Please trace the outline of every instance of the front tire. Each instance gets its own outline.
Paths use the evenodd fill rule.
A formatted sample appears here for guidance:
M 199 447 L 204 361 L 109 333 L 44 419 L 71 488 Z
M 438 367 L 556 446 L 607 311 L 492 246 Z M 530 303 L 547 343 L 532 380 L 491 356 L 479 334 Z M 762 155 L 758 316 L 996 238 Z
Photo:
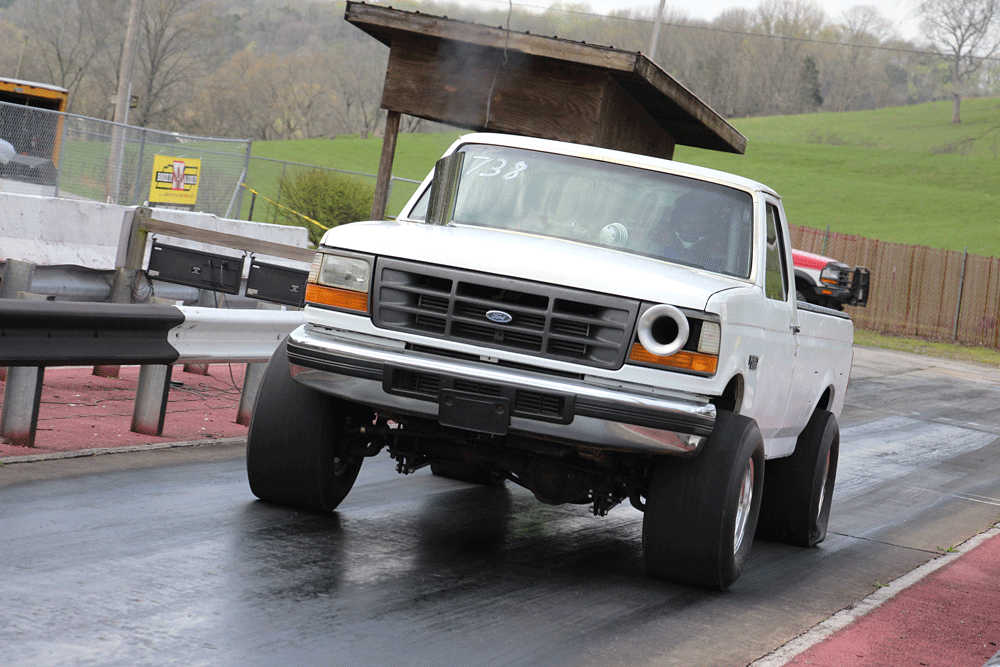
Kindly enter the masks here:
M 291 378 L 286 339 L 278 347 L 268 363 L 256 400 L 248 433 L 246 462 L 249 485 L 254 495 L 268 502 L 320 511 L 332 511 L 342 502 L 351 489 L 359 473 L 364 457 L 347 453 L 345 434 L 349 422 L 359 423 L 366 418 L 365 409 L 306 388 Z
M 794 453 L 789 457 L 769 461 L 758 533 L 767 539 L 803 547 L 814 547 L 824 540 L 826 536 L 839 456 L 839 427 L 833 414 L 824 410 L 816 410 L 798 438 Z
M 690 460 L 663 458 L 655 467 L 648 493 L 643 521 L 643 552 L 647 572 L 652 576 L 712 590 L 726 590 L 737 580 L 745 565 L 753 539 L 763 491 L 764 469 L 764 446 L 755 421 L 732 412 L 720 410 L 714 431 L 697 457 Z

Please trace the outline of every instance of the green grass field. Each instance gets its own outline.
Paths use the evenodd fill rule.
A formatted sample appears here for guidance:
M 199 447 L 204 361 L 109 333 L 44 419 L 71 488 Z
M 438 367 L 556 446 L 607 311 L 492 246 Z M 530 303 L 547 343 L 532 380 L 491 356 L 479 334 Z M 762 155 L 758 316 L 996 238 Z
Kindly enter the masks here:
M 682 147 L 676 150 L 675 159 L 736 173 L 764 182 L 782 194 L 791 223 L 902 243 L 917 244 L 984 255 L 1000 255 L 1000 98 L 964 100 L 962 124 L 950 124 L 950 101 L 872 111 L 739 119 L 732 124 L 748 138 L 746 155 L 739 156 Z
M 678 146 L 674 159 L 735 173 L 764 182 L 782 194 L 791 223 L 896 242 L 959 250 L 981 255 L 1000 256 L 1000 98 L 964 100 L 962 108 L 963 124 L 951 125 L 950 101 L 872 111 L 738 119 L 731 123 L 748 138 L 746 155 L 740 156 Z M 332 139 L 253 143 L 254 156 L 373 174 L 377 172 L 382 139 L 343 136 Z M 399 137 L 393 171 L 395 176 L 420 180 L 460 132 L 441 134 L 406 134 Z M 405 201 L 404 193 L 395 191 L 388 210 L 394 215 Z M 251 184 L 267 181 L 252 176 Z

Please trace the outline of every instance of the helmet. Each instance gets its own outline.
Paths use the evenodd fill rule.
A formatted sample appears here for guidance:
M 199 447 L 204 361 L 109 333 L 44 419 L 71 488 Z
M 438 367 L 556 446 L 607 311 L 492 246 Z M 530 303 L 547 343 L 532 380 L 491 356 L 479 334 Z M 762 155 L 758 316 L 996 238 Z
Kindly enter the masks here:
M 685 249 L 689 249 L 703 239 L 707 235 L 706 203 L 696 192 L 688 192 L 683 194 L 675 201 L 671 215 L 670 222 L 671 231 L 677 238 Z

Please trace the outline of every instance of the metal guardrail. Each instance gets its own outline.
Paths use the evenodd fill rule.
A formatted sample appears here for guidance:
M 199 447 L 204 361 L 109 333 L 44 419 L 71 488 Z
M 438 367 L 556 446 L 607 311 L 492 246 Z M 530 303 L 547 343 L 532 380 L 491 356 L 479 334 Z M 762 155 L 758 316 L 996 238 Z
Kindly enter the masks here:
M 45 367 L 102 364 L 125 365 L 141 364 L 131 430 L 150 435 L 162 435 L 172 364 L 200 362 L 248 362 L 237 419 L 237 423 L 248 424 L 266 361 L 286 335 L 303 321 L 301 311 L 239 310 L 134 304 L 70 303 L 0 299 L 0 365 L 9 366 L 0 425 L 0 434 L 15 444 L 33 446 Z
M 150 435 L 162 434 L 172 364 L 200 362 L 248 362 L 237 422 L 247 424 L 262 375 L 264 365 L 283 338 L 302 322 L 302 311 L 238 310 L 159 305 L 55 302 L 0 298 L 0 365 L 9 366 L 0 424 L 0 434 L 15 444 L 31 447 L 34 443 L 45 366 L 86 366 L 98 364 L 142 365 L 131 430 Z
M 159 364 L 210 362 L 243 363 L 266 362 L 282 339 L 302 322 L 302 311 L 254 310 L 233 310 L 197 307 L 126 304 L 31 301 L 10 299 L 0 301 L 0 365 L 16 367 Z
M 12 260 L 5 263 L 0 294 L 0 367 L 9 367 L 0 422 L 0 436 L 25 447 L 34 444 L 45 367 L 95 365 L 95 374 L 117 376 L 117 366 L 141 364 L 131 431 L 151 435 L 162 434 L 173 364 L 248 363 L 236 422 L 248 425 L 266 362 L 285 335 L 303 321 L 301 311 L 226 309 L 133 303 L 135 279 L 142 270 L 148 235 L 153 233 L 310 263 L 315 252 L 307 249 L 153 219 L 151 209 L 141 207 L 127 213 L 122 228 L 114 279 L 108 303 L 48 301 L 45 295 L 32 295 L 42 301 L 16 298 L 30 292 L 34 265 Z

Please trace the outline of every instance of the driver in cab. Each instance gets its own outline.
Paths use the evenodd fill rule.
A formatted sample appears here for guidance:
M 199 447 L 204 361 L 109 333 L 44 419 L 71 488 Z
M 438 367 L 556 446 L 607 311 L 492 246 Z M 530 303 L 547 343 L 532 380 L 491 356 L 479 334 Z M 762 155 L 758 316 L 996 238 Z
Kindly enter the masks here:
M 728 251 L 728 232 L 721 213 L 705 195 L 695 192 L 686 192 L 676 199 L 670 211 L 661 222 L 652 249 L 656 255 L 666 260 L 713 271 L 723 271 L 726 267 Z

